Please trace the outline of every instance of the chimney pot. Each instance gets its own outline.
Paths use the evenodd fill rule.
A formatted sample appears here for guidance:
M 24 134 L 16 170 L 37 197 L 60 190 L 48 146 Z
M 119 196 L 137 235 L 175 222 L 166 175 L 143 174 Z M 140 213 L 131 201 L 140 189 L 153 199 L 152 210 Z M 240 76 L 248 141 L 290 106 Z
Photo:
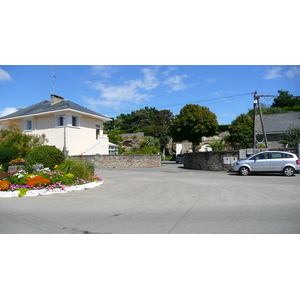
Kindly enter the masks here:
M 53 94 L 50 95 L 51 99 L 51 105 L 53 105 L 62 101 L 64 101 L 64 98 L 60 96 Z

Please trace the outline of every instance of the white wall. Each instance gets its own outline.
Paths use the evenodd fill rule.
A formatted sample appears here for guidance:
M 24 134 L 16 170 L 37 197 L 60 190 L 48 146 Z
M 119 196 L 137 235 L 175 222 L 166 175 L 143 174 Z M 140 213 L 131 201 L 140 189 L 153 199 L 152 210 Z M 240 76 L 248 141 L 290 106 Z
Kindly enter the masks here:
M 71 112 L 66 114 L 66 121 L 70 124 L 71 116 L 73 115 L 79 117 L 79 127 L 75 127 L 70 125 L 64 126 L 56 126 L 56 115 L 53 113 L 50 114 L 32 118 L 33 130 L 24 131 L 24 133 L 31 134 L 40 135 L 44 134 L 48 140 L 47 144 L 55 146 L 59 149 L 63 151 L 64 143 L 64 135 L 66 142 L 66 147 L 69 152 L 69 155 L 76 155 L 87 154 L 91 155 L 96 154 L 109 154 L 109 141 L 107 135 L 103 135 L 103 120 L 89 116 L 77 114 Z M 24 120 L 20 118 L 20 119 L 11 120 L 10 123 L 17 123 L 23 130 L 24 126 Z M 100 124 L 100 130 L 98 140 L 96 137 L 96 124 Z M 6 121 L 1 123 L 6 125 Z

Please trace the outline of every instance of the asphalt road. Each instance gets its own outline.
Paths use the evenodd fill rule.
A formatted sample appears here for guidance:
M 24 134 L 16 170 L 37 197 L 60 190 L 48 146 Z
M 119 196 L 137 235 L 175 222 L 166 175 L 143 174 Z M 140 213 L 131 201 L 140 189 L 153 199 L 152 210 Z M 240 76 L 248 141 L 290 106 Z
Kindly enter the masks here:
M 155 168 L 117 169 L 97 169 L 96 173 L 102 176 L 105 181 L 103 185 L 93 189 L 57 195 L 15 198 L 0 198 L 0 233 L 79 234 L 85 233 L 106 234 L 142 234 L 147 233 L 151 234 L 216 233 L 240 234 L 247 233 L 281 234 L 286 233 L 295 234 L 300 233 L 300 198 L 299 194 L 300 174 L 290 178 L 279 174 L 273 175 L 253 175 L 245 177 L 232 173 L 192 170 L 184 169 L 182 164 L 171 162 Z

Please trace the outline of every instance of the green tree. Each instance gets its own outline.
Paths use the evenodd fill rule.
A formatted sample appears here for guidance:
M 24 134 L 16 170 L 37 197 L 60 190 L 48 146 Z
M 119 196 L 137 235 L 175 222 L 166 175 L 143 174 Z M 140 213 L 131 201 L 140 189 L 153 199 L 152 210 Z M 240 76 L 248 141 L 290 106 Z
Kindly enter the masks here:
M 38 146 L 40 146 L 47 142 L 45 135 L 31 135 L 22 133 L 22 131 L 19 126 L 15 124 L 11 124 L 8 129 L 2 130 L 1 129 L 0 136 L 0 144 L 10 149 L 17 151 L 18 156 L 21 157 L 25 158 L 32 149 Z
M 104 122 L 104 123 L 103 127 L 104 131 L 110 131 L 116 129 L 115 120 L 113 117 L 111 121 Z
M 298 96 L 294 96 L 287 91 L 278 90 L 279 96 L 275 98 L 274 97 L 273 104 L 272 103 L 271 107 L 276 107 L 281 108 L 287 111 L 291 111 L 296 110 L 296 111 L 300 110 L 300 97 Z
M 300 142 L 300 127 L 298 126 L 294 126 L 290 125 L 285 135 L 285 138 L 288 143 L 289 146 L 292 147 L 297 147 Z
M 228 139 L 229 142 L 233 145 L 235 149 L 245 148 L 249 148 L 252 147 L 253 129 L 253 118 L 248 114 L 241 114 L 234 120 L 233 120 L 229 128 L 229 131 L 230 135 Z
M 193 151 L 196 152 L 196 147 L 200 142 L 201 138 L 204 136 L 211 136 L 215 134 L 218 128 L 218 124 L 217 119 L 215 114 L 213 113 L 206 107 L 201 106 L 193 104 L 188 104 L 181 109 L 179 115 L 175 116 L 171 130 L 172 136 L 175 141 L 180 141 L 187 140 L 193 143 Z
M 109 139 L 110 142 L 119 146 L 118 151 L 119 154 L 122 154 L 124 151 L 123 144 L 122 146 L 123 139 L 121 135 L 123 132 L 123 131 L 115 129 L 107 132 Z
M 134 111 L 129 114 L 119 114 L 114 121 L 114 125 L 115 125 L 117 129 L 122 130 L 129 132 L 144 131 L 146 135 L 148 135 L 148 131 L 155 122 L 155 116 L 158 111 L 156 108 L 152 107 L 145 107 L 145 108 Z
M 148 134 L 158 139 L 160 143 L 161 151 L 161 152 L 165 153 L 165 149 L 170 140 L 171 136 L 171 127 L 174 117 L 173 113 L 169 110 L 160 110 L 162 111 L 157 111 L 154 118 L 154 123 L 153 125 L 149 127 Z

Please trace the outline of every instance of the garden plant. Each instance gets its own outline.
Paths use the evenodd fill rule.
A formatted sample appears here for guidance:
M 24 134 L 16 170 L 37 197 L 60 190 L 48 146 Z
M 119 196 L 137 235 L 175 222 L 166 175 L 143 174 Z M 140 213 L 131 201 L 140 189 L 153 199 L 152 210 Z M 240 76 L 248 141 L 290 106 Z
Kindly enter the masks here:
M 0 192 L 6 191 L 18 191 L 18 196 L 22 196 L 26 195 L 27 191 L 34 190 L 44 190 L 49 191 L 58 190 L 63 191 L 68 187 L 82 185 L 92 182 L 100 182 L 103 180 L 100 176 L 93 173 L 90 165 L 80 160 L 72 159 L 71 168 L 66 168 L 66 162 L 63 162 L 61 166 L 56 164 L 53 168 L 45 167 L 34 172 L 32 165 L 28 164 L 28 161 L 22 158 L 16 158 L 8 162 L 10 166 L 23 164 L 24 170 L 11 171 L 7 170 L 0 164 Z

